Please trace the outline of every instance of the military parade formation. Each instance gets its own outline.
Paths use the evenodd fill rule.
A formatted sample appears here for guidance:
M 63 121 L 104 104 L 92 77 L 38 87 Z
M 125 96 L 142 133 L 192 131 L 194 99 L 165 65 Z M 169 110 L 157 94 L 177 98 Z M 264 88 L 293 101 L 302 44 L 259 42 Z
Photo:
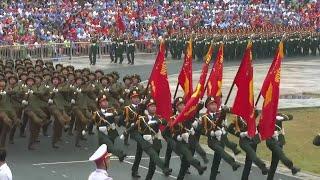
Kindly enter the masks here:
M 53 65 L 50 61 L 37 60 L 34 62 L 28 59 L 20 60 L 10 60 L 0 61 L 1 72 L 0 77 L 0 131 L 0 147 L 5 149 L 8 143 L 13 144 L 16 136 L 24 137 L 28 136 L 28 150 L 35 150 L 40 144 L 39 135 L 48 136 L 48 128 L 52 126 L 52 138 L 51 142 L 52 148 L 58 149 L 63 133 L 76 137 L 73 144 L 78 148 L 86 139 L 85 134 L 97 134 L 99 145 L 106 144 L 109 152 L 118 157 L 120 162 L 125 161 L 126 151 L 113 145 L 117 137 L 123 140 L 125 145 L 129 145 L 128 139 L 134 140 L 137 144 L 135 158 L 132 168 L 132 177 L 141 178 L 138 171 L 143 151 L 150 157 L 148 172 L 146 179 L 151 180 L 155 172 L 156 166 L 160 168 L 165 176 L 169 176 L 172 172 L 170 165 L 171 155 L 173 151 L 182 159 L 178 179 L 183 179 L 190 172 L 189 168 L 193 166 L 201 176 L 207 169 L 208 157 L 206 151 L 201 147 L 199 142 L 201 136 L 207 139 L 208 147 L 215 152 L 212 162 L 210 180 L 216 179 L 221 159 L 228 163 L 234 172 L 241 166 L 230 154 L 226 152 L 225 147 L 231 150 L 236 156 L 243 151 L 246 155 L 245 167 L 241 179 L 248 179 L 252 162 L 259 167 L 263 175 L 268 175 L 268 179 L 273 179 L 279 160 L 292 171 L 293 176 L 300 171 L 284 153 L 283 148 L 285 141 L 282 122 L 292 120 L 292 115 L 278 113 L 276 120 L 276 130 L 274 136 L 265 142 L 272 153 L 272 160 L 270 168 L 257 156 L 256 149 L 260 141 L 258 135 L 253 138 L 248 136 L 247 123 L 238 115 L 229 125 L 226 121 L 226 114 L 233 112 L 225 105 L 220 106 L 214 97 L 207 97 L 205 102 L 200 101 L 197 107 L 197 114 L 191 119 L 171 126 L 166 122 L 173 122 L 185 107 L 185 101 L 183 97 L 176 97 L 173 103 L 174 114 L 169 121 L 157 115 L 156 101 L 151 97 L 150 90 L 145 88 L 141 83 L 141 78 L 138 74 L 124 76 L 121 83 L 120 76 L 116 71 L 105 75 L 100 69 L 92 73 L 89 68 L 75 69 L 72 65 L 64 66 L 60 64 Z M 236 143 L 229 140 L 228 135 L 232 134 L 239 138 L 240 151 Z M 160 150 L 166 146 L 165 160 L 159 158 Z M 194 154 L 200 154 L 200 161 Z M 260 112 L 255 111 L 256 117 Z M 163 146 L 164 141 L 167 145 Z

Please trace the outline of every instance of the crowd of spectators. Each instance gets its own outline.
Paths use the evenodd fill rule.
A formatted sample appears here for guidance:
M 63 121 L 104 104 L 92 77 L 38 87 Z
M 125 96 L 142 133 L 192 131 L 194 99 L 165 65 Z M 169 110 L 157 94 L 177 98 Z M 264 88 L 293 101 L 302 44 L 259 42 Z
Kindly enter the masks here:
M 193 32 L 203 28 L 222 29 L 232 29 L 247 28 L 254 29 L 278 26 L 301 28 L 310 28 L 316 31 L 320 31 L 320 0 L 294 0 L 290 1 L 270 0 L 229 0 L 203 1 L 187 0 L 183 1 L 153 0 L 134 0 L 130 1 L 100 0 L 84 0 L 80 1 L 68 0 L 2 0 L 0 3 L 0 45 L 24 44 L 61 43 L 68 41 L 89 41 L 93 36 L 103 41 L 107 40 L 122 33 L 131 34 L 137 40 L 143 40 L 154 39 L 164 34 L 169 34 L 176 31 L 183 31 Z M 125 26 L 125 32 L 122 32 L 117 29 L 119 19 Z

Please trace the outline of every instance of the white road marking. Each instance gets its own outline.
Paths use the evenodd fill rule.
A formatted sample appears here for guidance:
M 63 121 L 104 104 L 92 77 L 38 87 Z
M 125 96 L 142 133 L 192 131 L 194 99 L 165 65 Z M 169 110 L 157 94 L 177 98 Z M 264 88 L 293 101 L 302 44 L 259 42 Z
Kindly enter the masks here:
M 92 162 L 88 160 L 81 160 L 79 161 L 67 161 L 57 162 L 41 163 L 31 164 L 34 166 L 52 165 L 65 164 L 70 164 L 81 163 Z M 114 160 L 118 160 L 118 158 L 114 156 L 113 156 L 109 159 L 113 161 Z M 133 159 L 136 157 L 134 156 L 127 156 L 126 159 Z M 147 157 L 142 157 L 141 160 L 148 160 L 151 158 Z M 179 156 L 173 156 L 170 158 L 179 158 Z M 162 159 L 165 157 L 159 157 Z M 43 168 L 45 167 L 40 167 Z
M 150 170 L 146 167 L 141 165 L 138 166 L 141 168 L 146 170 Z M 123 162 L 127 163 L 131 165 L 133 165 L 133 163 L 125 160 Z M 174 179 L 177 179 L 177 177 L 171 175 L 167 176 Z M 159 171 L 155 170 L 155 173 L 162 174 L 163 176 L 163 173 Z

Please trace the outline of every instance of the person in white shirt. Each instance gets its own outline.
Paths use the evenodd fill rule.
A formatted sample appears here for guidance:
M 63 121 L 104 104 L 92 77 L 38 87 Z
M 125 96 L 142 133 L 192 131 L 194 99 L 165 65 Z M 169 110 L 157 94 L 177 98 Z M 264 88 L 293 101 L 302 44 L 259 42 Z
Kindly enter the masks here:
M 96 170 L 92 172 L 88 178 L 88 180 L 114 180 L 108 175 L 107 170 L 108 166 L 109 168 L 110 162 L 110 158 L 112 155 L 112 154 L 107 152 L 107 146 L 106 144 L 102 144 L 96 151 L 89 159 L 90 161 L 94 161 L 96 165 Z M 0 180 L 2 180 L 1 178 Z
M 6 150 L 2 149 L 0 149 L 0 180 L 12 180 L 12 174 L 10 169 L 6 163 L 5 158 L 6 160 Z

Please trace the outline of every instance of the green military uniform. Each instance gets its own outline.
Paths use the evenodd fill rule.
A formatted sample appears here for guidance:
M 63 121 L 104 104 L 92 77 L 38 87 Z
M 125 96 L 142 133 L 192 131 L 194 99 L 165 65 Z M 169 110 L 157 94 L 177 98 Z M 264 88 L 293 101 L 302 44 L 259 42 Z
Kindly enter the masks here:
M 159 154 L 162 147 L 161 141 L 159 136 L 160 128 L 159 130 L 160 125 L 166 125 L 166 120 L 160 118 L 156 115 L 149 115 L 145 116 L 140 116 L 134 125 L 134 126 L 137 131 L 133 137 L 137 142 L 140 146 L 143 151 L 147 153 L 150 157 L 149 168 L 146 178 L 146 180 L 151 180 L 155 171 L 156 167 L 156 165 L 163 170 L 163 172 L 166 176 L 170 175 L 170 174 L 172 170 L 166 167 L 165 166 L 164 161 L 163 161 L 159 158 Z M 152 106 L 150 105 L 155 105 L 155 100 L 151 99 L 146 102 L 147 107 Z
M 119 136 L 118 132 L 116 128 L 115 115 L 116 117 L 117 113 L 113 108 L 108 108 L 106 109 L 101 107 L 98 111 L 94 112 L 94 120 L 97 126 L 98 138 L 99 145 L 104 144 L 108 145 L 108 151 L 118 157 L 121 162 L 123 161 L 126 155 L 123 151 L 114 146 L 115 139 Z M 107 101 L 107 98 L 104 94 L 103 96 L 99 98 L 98 103 L 102 102 L 103 101 Z
M 278 114 L 276 118 L 276 129 L 274 135 L 270 138 L 266 140 L 266 144 L 268 148 L 272 151 L 272 159 L 269 172 L 268 175 L 267 180 L 272 180 L 276 171 L 278 164 L 279 160 L 287 167 L 291 170 L 293 175 L 294 175 L 301 170 L 298 168 L 293 166 L 293 162 L 287 157 L 286 156 L 283 151 L 283 146 L 285 143 L 284 130 L 282 126 L 282 122 L 292 120 L 292 115 L 280 114 Z
M 132 65 L 134 64 L 134 60 L 135 56 L 134 57 L 135 47 L 135 40 L 133 38 L 129 38 L 127 42 L 126 43 L 126 52 L 127 56 L 128 64 L 132 64 Z
M 96 59 L 99 48 L 99 46 L 96 39 L 94 39 L 91 44 L 90 46 L 89 57 L 90 61 L 90 65 L 95 65 L 96 63 Z
M 225 144 L 224 140 L 222 138 L 224 131 L 218 127 L 218 125 L 220 120 L 220 115 L 217 114 L 212 112 L 207 113 L 201 117 L 201 124 L 202 134 L 208 137 L 208 145 L 211 149 L 215 151 L 215 152 L 211 169 L 210 180 L 215 180 L 217 175 L 221 159 L 221 158 L 227 162 L 232 167 L 235 172 L 240 166 L 235 160 L 234 158 L 224 151 Z M 205 103 L 206 107 L 211 103 L 215 103 L 215 101 L 212 97 L 208 97 L 208 98 Z
M 201 162 L 194 158 L 192 153 L 190 149 L 191 144 L 189 142 L 189 137 L 191 133 L 192 132 L 187 131 L 187 126 L 186 128 L 185 123 L 179 123 L 173 127 L 171 131 L 173 139 L 174 139 L 176 144 L 175 148 L 181 159 L 181 165 L 178 177 L 178 179 L 183 179 L 190 165 L 191 165 L 197 169 L 199 174 L 202 175 L 207 168 L 206 166 L 201 166 Z M 176 116 L 171 120 L 175 120 Z
M 52 142 L 52 146 L 53 148 L 57 148 L 59 147 L 55 144 L 61 139 L 62 135 L 62 132 L 64 127 L 71 121 L 69 116 L 67 114 L 65 108 L 66 107 L 71 103 L 65 99 L 63 95 L 67 93 L 71 90 L 69 86 L 63 86 L 61 83 L 61 79 L 57 76 L 52 78 L 52 82 L 55 79 L 59 81 L 58 84 L 51 86 L 52 87 L 47 86 L 50 90 L 50 98 L 48 101 L 49 106 L 48 106 L 50 114 L 54 117 L 53 128 Z
M 249 176 L 251 169 L 252 162 L 253 162 L 261 169 L 262 173 L 262 174 L 266 175 L 268 172 L 268 170 L 265 164 L 261 159 L 257 157 L 256 152 L 257 145 L 259 142 L 259 140 L 257 140 L 257 137 L 251 138 L 250 139 L 247 135 L 247 125 L 245 121 L 240 117 L 238 117 L 229 125 L 228 130 L 228 132 L 237 136 L 240 137 L 239 142 L 241 149 L 246 152 L 246 159 L 244 169 L 242 175 L 242 180 L 247 180 Z
M 73 105 L 72 110 L 76 119 L 75 120 L 76 139 L 75 143 L 76 147 L 80 147 L 80 139 L 85 140 L 82 133 L 86 128 L 87 124 L 89 123 L 88 119 L 91 119 L 91 115 L 88 108 L 88 100 L 87 91 L 89 91 L 86 86 L 87 85 L 82 84 L 79 82 L 81 84 L 75 84 L 75 88 L 76 88 L 73 95 L 73 99 L 71 100 Z M 83 78 L 77 76 L 76 81 L 77 82 L 81 78 L 83 82 Z
M 122 64 L 124 57 L 123 59 L 123 54 L 125 50 L 125 43 L 123 38 L 118 38 L 116 42 L 115 57 L 115 63 L 117 63 L 118 62 L 118 58 L 119 59 L 119 63 Z
M 142 155 L 143 150 L 141 144 L 137 142 L 142 140 L 143 140 L 141 135 L 133 126 L 138 120 L 139 115 L 142 115 L 145 108 L 142 104 L 132 104 L 125 107 L 123 111 L 123 119 L 126 129 L 126 133 L 124 133 L 124 135 L 123 139 L 125 140 L 125 145 L 127 142 L 127 144 L 129 133 L 131 138 L 135 140 L 137 143 L 137 145 L 134 163 L 132 167 L 132 176 L 135 177 L 140 177 L 138 174 L 138 170 Z M 129 95 L 130 99 L 140 96 L 138 92 L 139 91 L 133 90 L 132 89 Z

